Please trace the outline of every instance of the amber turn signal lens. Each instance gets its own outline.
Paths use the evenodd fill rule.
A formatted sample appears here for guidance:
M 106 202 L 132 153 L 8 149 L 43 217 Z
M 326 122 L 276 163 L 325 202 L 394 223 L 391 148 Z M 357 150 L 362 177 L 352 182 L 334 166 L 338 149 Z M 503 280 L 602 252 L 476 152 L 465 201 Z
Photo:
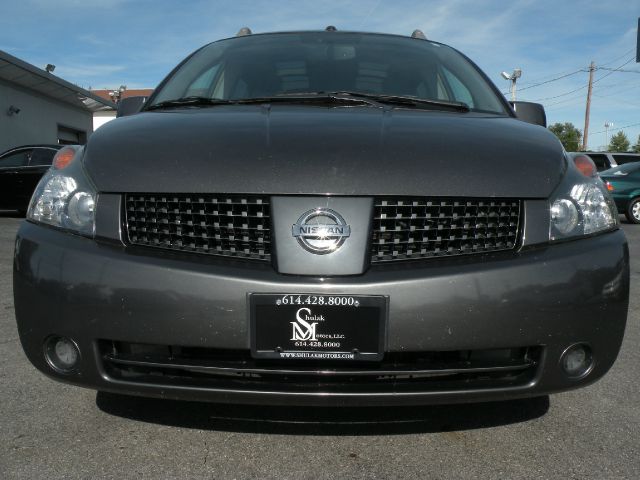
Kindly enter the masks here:
M 611 183 L 607 182 L 606 183 L 605 182 L 606 186 L 606 187 L 608 191 L 614 191 L 615 189 L 613 185 Z
M 76 152 L 73 148 L 65 147 L 58 151 L 58 152 L 55 156 L 52 163 L 54 168 L 59 170 L 66 168 L 70 164 L 74 157 Z
M 588 157 L 584 155 L 581 155 L 574 158 L 574 162 L 579 171 L 584 175 L 588 177 L 593 177 L 597 174 L 597 170 L 596 166 L 592 160 Z

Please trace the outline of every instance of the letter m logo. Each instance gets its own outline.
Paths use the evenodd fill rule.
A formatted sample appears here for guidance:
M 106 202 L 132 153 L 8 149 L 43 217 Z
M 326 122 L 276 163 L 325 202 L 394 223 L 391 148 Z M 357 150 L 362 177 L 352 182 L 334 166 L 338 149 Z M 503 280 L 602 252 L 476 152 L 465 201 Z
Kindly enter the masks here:
M 297 322 L 290 322 L 292 326 L 292 341 L 316 341 L 316 328 L 317 322 L 309 322 L 302 318 L 300 314 L 304 311 L 308 314 L 310 314 L 311 310 L 307 308 L 301 308 L 296 313 L 296 318 Z

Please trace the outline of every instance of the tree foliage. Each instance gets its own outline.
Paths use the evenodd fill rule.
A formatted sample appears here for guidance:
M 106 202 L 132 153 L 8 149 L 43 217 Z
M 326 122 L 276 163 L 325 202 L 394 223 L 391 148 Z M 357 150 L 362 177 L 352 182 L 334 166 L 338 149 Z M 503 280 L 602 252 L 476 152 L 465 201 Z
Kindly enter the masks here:
M 616 133 L 616 134 L 612 136 L 609 144 L 608 149 L 611 152 L 625 152 L 629 151 L 630 147 L 630 142 L 626 134 L 621 130 Z
M 580 147 L 582 135 L 582 132 L 569 122 L 563 123 L 556 123 L 548 127 L 551 132 L 555 134 L 567 151 L 578 151 Z
M 640 135 L 639 135 L 636 143 L 632 148 L 634 153 L 640 153 Z

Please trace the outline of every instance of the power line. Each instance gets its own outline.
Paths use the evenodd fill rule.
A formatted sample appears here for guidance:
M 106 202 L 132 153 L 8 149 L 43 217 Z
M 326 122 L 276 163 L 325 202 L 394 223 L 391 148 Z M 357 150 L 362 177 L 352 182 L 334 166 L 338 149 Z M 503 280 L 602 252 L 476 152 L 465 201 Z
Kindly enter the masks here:
M 553 78 L 549 80 L 538 83 L 524 87 L 519 89 L 520 92 L 528 89 L 533 88 L 556 81 L 560 80 L 567 77 L 574 75 L 581 72 L 585 72 L 589 70 L 587 70 L 581 69 L 576 71 L 562 75 L 558 77 Z M 502 92 L 504 96 L 505 95 L 510 94 L 510 92 Z
M 618 128 L 614 130 L 610 130 L 610 132 L 614 132 L 622 130 L 626 128 L 627 128 L 640 125 L 640 122 L 636 122 L 638 123 L 629 124 Z M 595 134 L 603 133 L 607 130 L 602 130 L 600 131 L 593 133 Z
M 527 82 L 523 82 L 519 85 L 529 88 L 533 88 L 533 84 L 537 85 L 541 85 L 548 82 L 544 82 L 551 77 L 553 77 L 549 82 L 564 78 L 565 76 L 569 76 L 577 72 L 573 72 L 561 71 L 563 72 L 554 73 L 540 77 L 535 78 Z M 633 52 L 636 48 L 632 48 L 621 55 L 620 56 L 608 61 L 600 64 L 603 66 L 605 66 L 615 62 Z M 583 69 L 577 70 L 586 72 L 589 70 Z M 521 87 L 520 90 L 524 90 Z
M 620 56 L 614 59 L 604 63 L 601 63 L 602 66 L 608 65 L 617 61 L 622 58 L 626 57 L 626 56 L 636 50 L 634 49 L 636 48 L 632 48 Z
M 550 83 L 567 77 L 574 75 L 578 73 L 587 71 L 588 70 L 581 69 L 558 77 L 553 78 L 549 80 L 532 85 L 522 88 L 520 88 L 520 91 L 526 90 L 532 88 L 542 85 Z
M 621 86 L 625 86 L 640 85 L 640 83 L 629 83 L 629 81 L 624 81 L 626 82 L 619 82 L 611 84 L 601 84 L 600 83 L 599 88 L 609 88 Z
M 612 93 L 605 94 L 607 95 L 603 95 L 593 94 L 596 96 L 600 98 L 604 98 L 619 94 L 630 90 L 634 90 L 638 88 L 640 84 L 635 84 L 626 88 L 614 90 Z
M 631 57 L 629 60 L 615 69 L 613 69 L 606 74 L 601 77 L 600 77 L 592 82 L 595 83 L 607 77 L 616 72 L 621 68 L 625 66 L 635 59 L 635 57 Z
M 583 102 L 584 98 L 582 92 L 579 95 L 562 100 L 549 104 L 545 104 L 545 109 L 553 106 L 562 104 L 570 102 L 574 102 L 578 101 Z
M 562 72 L 543 77 L 539 77 L 539 79 L 544 79 L 553 76 L 553 78 L 536 83 L 537 79 L 530 82 L 522 83 L 523 87 L 519 89 L 521 91 L 536 87 L 566 78 L 581 72 L 588 72 L 588 69 L 582 68 L 568 73 Z M 604 65 L 608 65 L 615 62 L 621 58 L 623 58 L 633 51 L 635 50 L 632 48 L 620 56 L 602 64 L 604 66 L 597 69 L 629 72 L 634 73 L 640 73 L 640 71 L 626 70 L 619 70 L 620 66 L 616 69 L 605 68 Z M 506 95 L 510 92 L 501 92 Z
M 529 86 L 533 84 L 537 84 L 539 82 L 545 81 L 549 79 L 560 77 L 564 75 L 572 72 L 573 70 L 569 71 L 568 69 L 567 71 L 557 72 L 558 73 L 553 73 L 539 77 L 537 77 L 526 82 L 522 82 L 521 85 L 525 86 Z
M 527 84 L 522 88 L 520 88 L 520 92 L 543 85 L 557 81 L 574 75 L 581 72 L 588 72 L 588 69 L 579 69 L 574 71 L 554 77 L 554 78 L 531 85 Z M 606 70 L 610 72 L 592 82 L 595 83 L 615 72 L 636 73 L 640 73 L 640 71 L 621 69 L 636 58 L 633 57 L 623 64 L 616 68 L 599 67 L 595 70 Z M 533 101 L 540 101 L 557 98 L 576 92 L 583 88 L 587 88 L 584 86 L 577 89 L 556 96 L 543 98 L 535 100 Z M 603 64 L 604 65 L 610 64 L 624 57 L 633 51 L 635 49 L 631 49 L 621 56 Z M 502 92 L 504 96 L 510 92 Z
M 584 85 L 577 88 L 554 96 L 541 98 L 534 100 L 535 102 L 541 101 L 550 100 L 568 95 L 584 89 L 588 87 L 588 85 Z M 594 80 L 593 81 L 593 85 L 594 84 L 614 73 L 624 66 L 631 62 L 636 57 L 633 57 L 626 62 L 615 69 L 613 69 L 608 73 Z M 582 71 L 589 71 L 587 70 L 579 70 Z
M 609 104 L 614 105 L 618 105 L 626 107 L 639 107 L 640 103 L 632 101 L 626 98 L 617 98 L 613 97 L 615 98 L 609 98 L 605 101 Z
M 598 70 L 608 70 L 626 73 L 635 73 L 640 74 L 640 71 L 636 70 L 628 70 L 617 68 L 619 69 L 614 69 L 603 67 L 598 67 Z
M 574 93 L 583 89 L 587 88 L 588 85 L 584 85 L 582 86 L 577 88 L 573 90 L 557 95 L 549 97 L 541 98 L 533 100 L 536 101 L 534 102 L 549 100 L 562 97 Z
M 631 57 L 630 59 L 623 64 L 619 66 L 615 69 L 604 75 L 595 80 L 593 78 L 596 67 L 595 62 L 591 61 L 589 69 L 589 77 L 587 98 L 585 114 L 585 123 L 582 144 L 583 149 L 586 150 L 588 149 L 588 132 L 590 117 L 591 97 L 592 99 L 593 84 L 609 76 L 619 69 L 623 67 L 632 61 L 635 57 Z

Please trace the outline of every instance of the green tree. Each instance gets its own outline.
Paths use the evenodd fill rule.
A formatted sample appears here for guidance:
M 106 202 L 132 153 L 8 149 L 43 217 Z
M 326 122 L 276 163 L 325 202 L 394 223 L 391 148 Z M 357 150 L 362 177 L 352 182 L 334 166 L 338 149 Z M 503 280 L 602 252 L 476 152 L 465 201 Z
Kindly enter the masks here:
M 639 135 L 636 143 L 632 148 L 634 153 L 640 153 L 640 135 Z
M 568 151 L 578 151 L 580 147 L 582 135 L 582 132 L 569 122 L 563 123 L 556 123 L 548 127 L 550 131 L 556 135 L 564 147 Z
M 629 151 L 630 146 L 630 142 L 626 134 L 622 131 L 617 131 L 619 132 L 612 136 L 609 144 L 608 149 L 611 152 L 625 152 Z

